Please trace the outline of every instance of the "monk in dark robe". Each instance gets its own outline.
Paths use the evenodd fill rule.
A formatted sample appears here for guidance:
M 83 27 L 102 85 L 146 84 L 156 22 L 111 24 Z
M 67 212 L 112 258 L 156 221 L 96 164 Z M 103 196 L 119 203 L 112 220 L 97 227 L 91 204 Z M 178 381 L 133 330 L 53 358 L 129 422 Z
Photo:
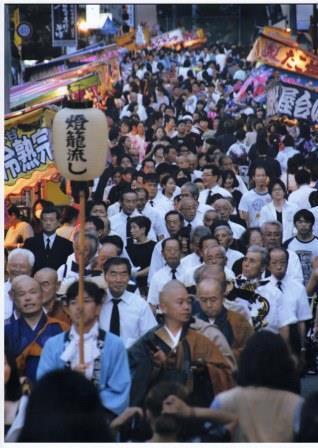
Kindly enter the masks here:
M 229 389 L 234 385 L 230 367 L 224 356 L 216 345 L 206 337 L 189 327 L 191 316 L 191 300 L 184 285 L 175 279 L 165 285 L 160 294 L 160 306 L 163 316 L 163 324 L 152 329 L 136 342 L 128 351 L 132 380 L 130 406 L 142 406 L 149 388 L 161 381 L 171 381 L 183 384 L 187 389 L 193 404 L 203 406 L 209 406 L 214 396 L 222 391 Z

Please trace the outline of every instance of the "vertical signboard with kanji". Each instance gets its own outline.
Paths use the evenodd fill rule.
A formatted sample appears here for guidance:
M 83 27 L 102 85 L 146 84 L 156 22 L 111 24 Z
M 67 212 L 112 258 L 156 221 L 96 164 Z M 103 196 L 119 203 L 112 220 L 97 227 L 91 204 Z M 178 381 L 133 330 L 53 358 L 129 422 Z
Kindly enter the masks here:
M 51 6 L 52 24 L 52 46 L 55 47 L 77 46 L 77 32 L 76 28 L 77 14 L 77 6 L 70 4 L 58 5 L 60 4 L 55 4 Z
M 41 109 L 28 115 L 9 120 L 5 123 L 4 160 L 4 178 L 6 187 L 12 186 L 20 179 L 30 179 L 35 171 L 41 171 L 45 173 L 49 167 L 54 166 L 53 153 L 52 155 L 50 140 L 50 129 L 48 124 L 55 111 L 44 111 Z

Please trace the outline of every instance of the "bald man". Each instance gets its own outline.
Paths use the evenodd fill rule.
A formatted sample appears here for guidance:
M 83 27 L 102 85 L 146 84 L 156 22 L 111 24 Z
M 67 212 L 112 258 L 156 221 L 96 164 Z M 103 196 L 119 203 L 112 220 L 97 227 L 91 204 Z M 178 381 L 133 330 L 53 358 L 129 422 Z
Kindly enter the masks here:
M 245 317 L 238 313 L 225 308 L 224 303 L 225 285 L 224 283 L 214 279 L 206 279 L 200 281 L 197 286 L 197 298 L 200 304 L 201 310 L 196 316 L 205 321 L 216 325 L 222 332 L 226 338 L 235 355 L 237 360 L 245 346 L 248 339 L 253 333 L 253 328 Z
M 43 309 L 47 316 L 52 317 L 64 322 L 68 325 L 70 325 L 71 321 L 68 315 L 64 310 L 64 307 L 61 300 L 59 300 L 57 296 L 57 292 L 60 286 L 58 280 L 57 272 L 51 268 L 46 267 L 36 272 L 33 278 L 38 281 L 40 285 L 42 293 L 43 300 L 42 305 Z
M 16 308 L 19 312 L 20 316 L 17 320 L 11 320 L 5 326 L 5 346 L 16 358 L 17 365 L 21 376 L 26 376 L 31 382 L 35 381 L 35 377 L 40 355 L 45 342 L 51 337 L 69 328 L 65 323 L 51 317 L 47 317 L 42 308 L 43 300 L 41 287 L 38 281 L 27 275 L 21 275 L 13 279 L 12 284 L 11 292 Z
M 222 267 L 216 263 L 212 265 L 203 265 L 196 269 L 194 275 L 194 280 L 197 286 L 200 281 L 207 279 L 209 280 L 214 279 L 219 283 L 223 283 L 224 293 L 225 298 L 224 301 L 224 305 L 226 309 L 237 312 L 243 316 L 251 323 L 249 314 L 244 306 L 240 302 L 236 302 L 231 296 L 231 301 L 226 296 L 231 295 L 234 285 L 234 280 L 228 279 Z M 200 313 L 200 306 L 199 302 L 196 302 L 196 306 L 194 308 L 196 314 Z
M 233 386 L 233 382 L 230 365 L 215 344 L 203 335 L 189 327 L 191 316 L 191 300 L 184 285 L 175 279 L 165 285 L 160 294 L 160 306 L 163 317 L 163 323 L 148 332 L 131 347 L 128 352 L 132 377 L 131 406 L 142 405 L 150 387 L 161 381 L 171 381 L 181 383 L 188 387 L 191 401 L 202 406 L 208 406 L 214 395 Z

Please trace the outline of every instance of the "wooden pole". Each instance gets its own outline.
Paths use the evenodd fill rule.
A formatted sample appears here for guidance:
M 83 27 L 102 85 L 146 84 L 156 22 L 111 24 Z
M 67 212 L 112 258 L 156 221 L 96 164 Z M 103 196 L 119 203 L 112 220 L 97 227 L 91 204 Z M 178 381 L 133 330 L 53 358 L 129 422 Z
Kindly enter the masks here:
M 79 334 L 79 350 L 80 364 L 84 364 L 84 322 L 83 318 L 84 302 L 84 239 L 85 211 L 85 192 L 82 190 L 80 190 L 80 226 L 79 243 L 80 247 L 79 254 L 79 303 L 80 311 Z

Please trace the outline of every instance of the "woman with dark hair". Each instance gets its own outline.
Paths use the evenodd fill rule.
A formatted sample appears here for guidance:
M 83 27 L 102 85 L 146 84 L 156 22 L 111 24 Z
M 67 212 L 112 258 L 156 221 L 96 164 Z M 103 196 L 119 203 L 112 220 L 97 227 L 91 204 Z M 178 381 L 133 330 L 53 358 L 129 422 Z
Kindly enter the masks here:
M 27 395 L 22 395 L 22 388 L 15 359 L 7 350 L 5 350 L 4 365 L 4 382 L 5 386 L 4 395 L 5 400 L 4 407 L 4 417 L 5 439 L 6 442 L 15 442 L 17 439 L 23 425 L 25 410 L 28 400 Z
M 292 442 L 293 438 L 295 418 L 302 403 L 302 399 L 298 394 L 298 381 L 295 364 L 285 342 L 281 336 L 265 330 L 253 334 L 248 341 L 240 357 L 237 378 L 237 387 L 216 396 L 212 404 L 212 408 L 234 413 L 238 419 L 238 424 L 233 435 L 233 442 Z
M 147 279 L 152 255 L 156 242 L 148 239 L 148 234 L 151 227 L 151 220 L 145 216 L 137 216 L 130 219 L 130 224 L 131 238 L 127 238 L 127 243 L 126 250 L 134 266 L 138 269 L 135 273 L 135 278 L 137 285 L 139 288 L 142 296 L 147 296 Z
M 173 199 L 176 193 L 176 181 L 175 176 L 171 175 L 172 174 L 167 174 L 161 179 L 160 184 L 162 189 L 160 193 L 158 193 L 154 201 L 155 206 L 162 215 L 164 216 L 166 213 L 174 208 Z
M 269 188 L 269 194 L 271 195 L 272 201 L 267 204 L 263 206 L 260 212 L 260 226 L 266 222 L 271 221 L 279 221 L 282 225 L 283 235 L 282 240 L 283 242 L 293 237 L 295 232 L 294 231 L 293 217 L 297 211 L 297 207 L 295 204 L 287 202 L 287 192 L 286 187 L 283 181 L 279 179 L 275 179 L 270 183 Z
M 73 239 L 76 228 L 77 219 L 79 214 L 79 209 L 78 211 L 75 207 L 69 206 L 65 206 L 63 209 L 60 222 L 61 222 L 61 227 L 57 228 L 56 234 L 71 241 L 73 241 Z
M 182 249 L 181 254 L 181 258 L 183 258 L 190 254 L 191 253 L 190 242 L 190 237 L 189 230 L 185 228 L 181 228 L 178 234 L 178 238 L 181 244 Z
M 27 407 L 24 426 L 18 441 L 23 442 L 43 443 L 100 442 L 113 442 L 107 422 L 107 418 L 100 400 L 98 390 L 95 385 L 86 379 L 81 373 L 65 369 L 50 372 L 35 384 Z
M 234 201 L 235 208 L 238 215 L 238 205 L 241 199 L 242 195 L 241 191 L 238 190 L 239 184 L 239 183 L 235 174 L 232 170 L 226 170 L 221 173 L 222 179 L 222 181 L 221 186 L 232 194 Z

